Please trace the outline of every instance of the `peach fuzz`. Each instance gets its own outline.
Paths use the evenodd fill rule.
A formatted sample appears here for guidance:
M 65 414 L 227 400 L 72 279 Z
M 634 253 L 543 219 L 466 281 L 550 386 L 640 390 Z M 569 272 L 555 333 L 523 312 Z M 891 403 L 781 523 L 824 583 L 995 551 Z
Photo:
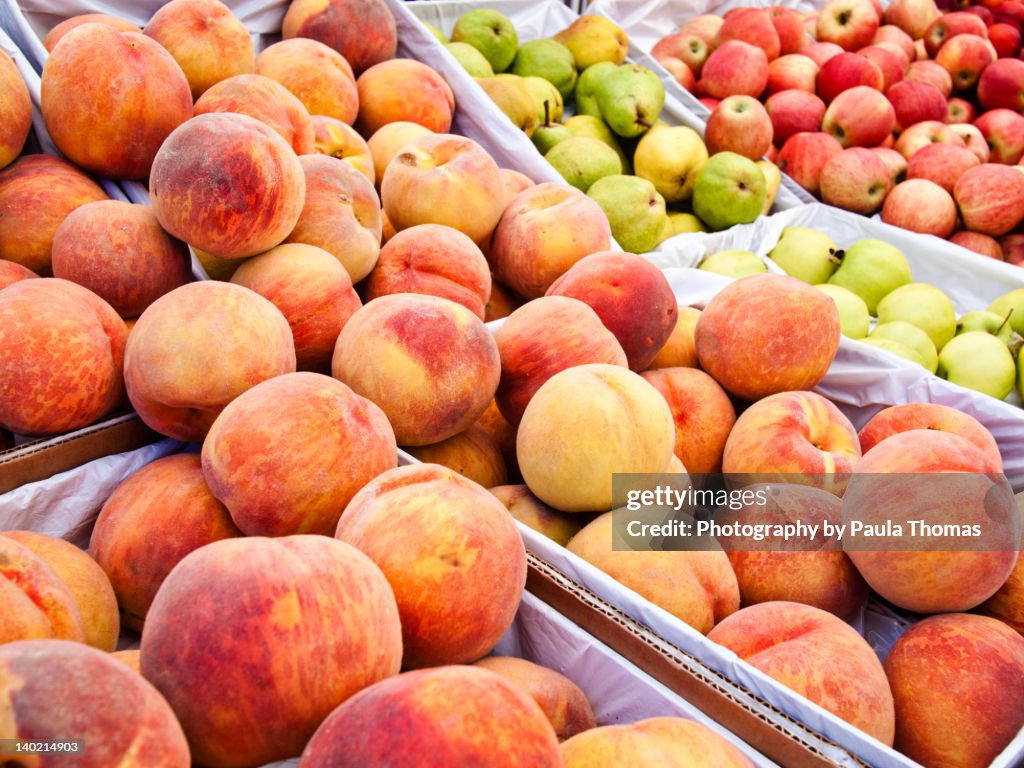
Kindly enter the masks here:
M 53 236 L 59 226 L 72 211 L 85 203 L 108 199 L 103 189 L 82 171 L 70 163 L 54 155 L 24 155 L 0 172 L 0 252 L 5 260 L 13 261 L 42 276 L 51 274 L 51 255 Z
M 384 0 L 295 0 L 290 3 L 283 19 L 281 33 L 283 39 L 310 38 L 323 43 L 342 54 L 357 74 L 371 66 L 394 57 L 397 49 L 397 32 L 395 20 Z
M 567 544 L 567 549 L 703 634 L 707 634 L 718 623 L 739 609 L 740 595 L 737 580 L 725 552 L 719 549 L 684 551 L 638 551 L 613 549 L 613 512 L 607 512 L 589 523 Z
M 474 424 L 464 431 L 435 444 L 407 448 L 407 452 L 422 462 L 443 465 L 486 488 L 505 484 L 508 480 L 504 457 L 500 446 L 490 433 L 480 426 Z
M 4 288 L 13 283 L 22 280 L 39 277 L 31 270 L 15 262 L 7 260 L 0 259 L 0 289 Z
M 124 318 L 135 317 L 160 296 L 191 280 L 191 262 L 187 247 L 164 232 L 149 206 L 114 200 L 102 200 L 83 205 L 71 212 L 54 233 L 51 256 L 54 275 L 82 285 L 104 299 Z
M 376 173 L 373 157 L 367 141 L 353 128 L 340 120 L 323 115 L 311 114 L 311 120 L 314 130 L 315 152 L 330 156 L 346 161 L 366 177 L 371 184 L 376 184 Z
M 112 585 L 101 567 L 85 552 L 69 542 L 52 536 L 25 530 L 5 531 L 0 535 L 16 542 L 28 549 L 45 562 L 68 588 L 78 606 L 83 625 L 85 643 L 102 651 L 112 652 L 117 644 L 120 628 L 117 601 Z
M 142 32 L 141 28 L 135 24 L 117 16 L 103 13 L 85 13 L 72 16 L 58 23 L 47 32 L 42 41 L 45 49 L 50 53 L 63 36 L 73 29 L 84 24 L 93 23 L 99 23 L 104 24 L 122 32 Z
M 214 84 L 236 75 L 253 73 L 255 66 L 254 45 L 247 29 L 228 6 L 218 0 L 172 0 L 159 7 L 144 27 L 143 33 L 160 43 L 174 58 L 181 68 L 189 84 L 193 99 L 197 99 Z
M 367 138 L 367 144 L 373 159 L 375 174 L 375 184 L 379 187 L 387 166 L 395 155 L 408 144 L 419 137 L 432 134 L 431 130 L 416 123 L 405 121 L 399 121 L 383 125 Z
M 127 649 L 110 653 L 110 657 L 125 665 L 135 672 L 141 675 L 140 668 L 140 652 L 138 648 Z
M 297 370 L 328 372 L 337 338 L 348 319 L 362 304 L 353 287 L 351 278 L 342 264 L 331 254 L 319 247 L 298 243 L 286 243 L 244 261 L 230 277 L 230 282 L 246 287 L 267 299 L 279 309 L 289 323 L 295 347 Z
M 495 278 L 528 300 L 542 296 L 558 278 L 577 262 L 589 254 L 608 250 L 611 246 L 611 230 L 604 212 L 596 202 L 577 189 L 561 184 L 543 183 L 528 188 L 512 199 L 502 213 L 491 242 L 490 259 Z
M 308 744 L 300 763 L 300 768 L 353 768 L 360 766 L 409 765 L 422 761 L 426 754 L 435 765 L 483 768 L 510 768 L 517 766 L 536 768 L 562 768 L 556 735 L 542 710 L 531 698 L 493 671 L 470 666 L 450 666 L 406 672 L 362 691 L 331 714 Z M 393 722 L 402 722 L 403 728 L 394 728 Z
M 406 669 L 476 661 L 491 651 L 511 624 L 519 604 L 526 580 L 526 553 L 514 521 L 500 502 L 482 487 L 447 468 L 434 464 L 416 464 L 389 470 L 370 482 L 352 498 L 341 517 L 335 536 L 365 553 L 384 573 L 393 590 L 401 618 L 403 649 L 402 667 Z
M 421 224 L 397 232 L 381 250 L 376 266 L 366 279 L 364 296 L 369 301 L 383 295 L 398 293 L 417 293 L 439 296 L 463 305 L 481 319 L 485 318 L 484 308 L 490 297 L 491 289 L 491 276 L 488 263 L 479 247 L 466 235 L 454 228 L 438 224 Z
M 32 107 L 28 89 L 12 58 L 4 51 L 0 51 L 0 128 L 0 170 L 9 165 L 20 155 L 32 126 Z
M 783 685 L 887 745 L 892 745 L 895 727 L 893 696 L 882 665 L 871 646 L 848 624 L 830 613 L 814 607 L 791 602 L 773 601 L 746 607 L 726 619 L 708 634 L 708 639 L 733 651 L 742 659 Z
M 596 726 L 595 715 L 583 691 L 571 680 L 559 672 L 521 658 L 506 656 L 490 656 L 477 661 L 474 666 L 487 669 L 500 675 L 532 698 L 544 712 L 554 729 L 560 742 L 573 736 Z
M 85 628 L 80 608 L 71 589 L 45 560 L 28 547 L 7 536 L 0 536 L 0 593 L 3 597 L 5 609 L 0 618 L 0 643 L 22 640 L 53 638 L 85 643 Z
M 615 336 L 603 324 L 594 310 L 579 299 L 563 296 L 545 296 L 526 303 L 511 313 L 494 335 L 501 358 L 501 377 L 496 395 L 497 406 L 506 420 L 513 425 L 518 425 L 530 400 L 541 386 L 558 372 L 586 363 L 602 363 L 627 367 L 627 358 Z
M 155 301 L 137 321 L 130 334 L 125 353 L 125 383 L 131 403 L 147 426 L 163 434 L 184 441 L 201 441 L 218 414 L 231 400 L 260 381 L 296 370 L 295 346 L 287 319 L 271 302 L 243 286 L 217 281 L 202 281 L 179 287 Z
M 163 694 L 184 729 L 195 763 L 211 766 L 259 765 L 299 755 L 318 726 L 335 708 L 359 690 L 398 673 L 402 654 L 401 628 L 394 596 L 380 569 L 355 548 L 327 536 L 299 535 L 276 538 L 248 537 L 216 541 L 191 553 L 175 566 L 159 590 L 148 613 L 141 643 L 140 672 Z
M 149 175 L 157 151 L 172 131 L 192 116 L 192 97 L 186 77 L 173 57 L 156 41 L 138 32 L 122 32 L 102 24 L 85 24 L 69 31 L 54 48 L 42 68 L 40 111 L 54 144 L 69 160 L 87 171 L 112 178 L 141 179 Z
M 439 442 L 468 428 L 484 413 L 497 388 L 500 375 L 500 358 L 494 338 L 482 321 L 466 308 L 446 299 L 418 294 L 394 294 L 376 299 L 355 312 L 338 337 L 332 362 L 332 375 L 381 407 L 392 424 L 399 445 L 424 445 Z
M 117 486 L 101 508 L 90 538 L 89 552 L 106 574 L 115 593 L 123 624 L 134 631 L 141 631 L 152 601 L 171 569 L 189 553 L 211 542 L 242 535 L 233 523 L 227 510 L 211 493 L 204 478 L 199 454 L 183 453 L 157 459 L 130 475 Z
M 382 410 L 332 377 L 316 373 L 300 372 L 278 376 L 255 385 L 228 404 L 211 426 L 202 446 L 203 474 L 212 493 L 225 505 L 238 528 L 249 536 L 281 536 L 304 533 L 333 534 L 342 511 L 358 490 L 376 476 L 397 465 L 397 448 L 393 432 Z M 281 435 L 292 444 L 290 451 L 280 451 Z
M 676 324 L 665 343 L 648 366 L 648 370 L 681 366 L 692 368 L 698 367 L 695 344 L 695 327 L 700 315 L 700 310 L 693 307 L 680 306 L 677 310 Z
M 561 545 L 565 546 L 581 529 L 580 523 L 572 516 L 555 510 L 542 502 L 531 493 L 526 485 L 519 484 L 492 487 L 488 490 L 507 508 L 514 519 Z
M 79 751 L 69 758 L 66 754 L 45 755 L 32 764 L 46 765 L 73 764 L 82 768 L 108 768 L 115 765 L 144 764 L 153 768 L 188 768 L 191 764 L 189 747 L 184 734 L 171 709 L 150 683 L 108 654 L 82 644 L 58 640 L 32 640 L 0 645 L 0 694 L 8 705 L 5 709 L 5 734 L 16 734 L 37 741 L 56 743 L 72 738 L 80 742 Z M 0 756 L 21 764 L 24 755 L 4 751 Z
M 266 48 L 257 55 L 255 65 L 257 73 L 268 77 L 282 84 L 303 103 L 311 115 L 329 116 L 349 125 L 353 124 L 359 112 L 359 97 L 351 66 L 341 54 L 319 41 L 306 38 L 294 38 L 278 42 Z
M 432 132 L 445 134 L 450 131 L 455 109 L 454 95 L 450 87 L 441 75 L 427 65 L 412 59 L 393 59 L 375 65 L 361 74 L 356 81 L 358 94 L 359 112 L 355 125 L 363 136 L 371 136 L 384 125 L 400 121 L 420 124 Z

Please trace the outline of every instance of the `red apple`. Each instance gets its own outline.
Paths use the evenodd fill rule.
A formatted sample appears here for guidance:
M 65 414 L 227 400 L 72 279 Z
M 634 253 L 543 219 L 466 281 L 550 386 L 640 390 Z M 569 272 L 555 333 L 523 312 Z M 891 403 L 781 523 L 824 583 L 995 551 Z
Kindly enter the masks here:
M 660 61 L 661 57 L 667 56 L 679 59 L 689 67 L 695 77 L 699 77 L 701 69 L 711 50 L 707 42 L 698 35 L 675 32 L 659 40 L 652 50 L 651 55 Z
M 869 0 L 829 0 L 820 11 L 816 23 L 816 39 L 820 41 L 833 42 L 839 45 L 846 51 L 855 51 L 869 44 L 877 31 L 880 22 L 879 15 Z
M 935 62 L 947 70 L 952 79 L 954 90 L 963 91 L 974 86 L 978 81 L 982 71 L 996 59 L 994 49 L 985 37 L 976 34 L 962 33 L 948 40 L 936 54 Z
M 1019 233 L 1002 236 L 998 241 L 1002 251 L 1004 259 L 1008 262 L 1020 266 L 1024 266 L 1024 234 Z
M 881 212 L 882 221 L 915 232 L 934 235 L 941 238 L 947 238 L 953 231 L 957 222 L 957 208 L 952 196 L 945 188 L 927 179 L 916 178 L 904 181 L 892 188 L 886 197 Z
M 936 143 L 921 148 L 910 157 L 907 170 L 907 179 L 927 179 L 941 186 L 948 192 L 952 193 L 955 183 L 964 172 L 981 163 L 976 155 L 966 148 L 944 143 Z
M 1004 22 L 994 22 L 988 29 L 988 38 L 994 47 L 999 58 L 1013 58 L 1019 56 L 1021 49 L 1021 30 L 1015 25 Z
M 893 131 L 895 120 L 894 108 L 886 96 L 876 89 L 866 86 L 856 86 L 838 94 L 827 108 L 822 123 L 822 130 L 835 136 L 843 147 L 869 147 L 878 145 Z
M 948 143 L 958 146 L 964 145 L 963 139 L 949 126 L 939 121 L 923 121 L 914 124 L 903 130 L 893 147 L 908 159 L 921 148 L 934 143 Z
M 979 128 L 972 124 L 964 123 L 951 123 L 949 126 L 952 133 L 962 141 L 964 146 L 970 151 L 983 163 L 988 162 L 991 153 L 987 141 Z M 949 142 L 955 144 L 959 146 L 958 142 Z
M 1020 205 L 1024 197 L 1024 174 L 1015 168 L 997 163 L 983 163 L 963 173 L 954 186 L 954 197 L 959 208 L 965 228 L 994 236 L 1004 235 L 1014 229 L 1024 218 L 1024 206 Z
M 960 34 L 971 34 L 987 38 L 987 27 L 981 18 L 971 13 L 959 11 L 944 14 L 932 22 L 925 31 L 923 38 L 926 51 L 929 57 L 934 59 L 940 49 L 947 41 Z
M 947 103 L 941 92 L 932 84 L 919 81 L 902 80 L 886 90 L 885 94 L 895 110 L 895 131 L 899 132 L 913 124 L 927 120 L 943 121 L 947 114 Z
M 773 134 L 773 125 L 768 113 L 763 105 L 754 97 L 742 95 L 734 95 L 723 99 L 708 118 L 705 128 L 705 141 L 709 155 L 724 151 L 731 151 L 753 160 L 759 160 L 772 144 Z
M 775 27 L 767 10 L 756 8 L 737 8 L 725 18 L 716 36 L 716 47 L 729 40 L 740 40 L 760 48 L 764 51 L 769 62 L 778 57 L 781 51 L 781 44 Z
M 883 160 L 889 170 L 892 186 L 901 182 L 906 178 L 908 164 L 905 158 L 893 149 L 888 147 L 877 146 L 869 149 Z
M 976 116 L 977 111 L 973 103 L 962 98 L 958 97 L 953 97 L 947 102 L 944 122 L 948 124 L 961 123 L 972 123 Z
M 927 82 L 936 87 L 945 98 L 950 98 L 953 87 L 952 78 L 948 71 L 934 61 L 926 59 L 911 62 L 904 74 L 904 80 Z
M 988 235 L 968 230 L 962 230 L 951 236 L 950 242 L 978 253 L 986 257 L 998 260 L 1005 260 L 1002 247 L 999 241 Z
M 1024 116 L 1006 108 L 996 108 L 985 112 L 976 119 L 974 124 L 981 132 L 990 148 L 990 162 L 1012 165 L 1018 163 L 1024 154 Z
M 713 47 L 718 31 L 724 22 L 724 18 L 720 15 L 708 13 L 692 17 L 683 22 L 676 31 L 685 34 L 692 34 L 704 40 L 709 49 Z
M 977 89 L 977 97 L 981 106 L 987 109 L 1006 108 L 1024 114 L 1024 60 L 1013 58 L 1001 58 L 986 67 L 979 78 Z
M 893 85 L 902 80 L 905 69 L 909 62 L 898 47 L 894 48 L 884 45 L 869 45 L 857 51 L 857 55 L 863 56 L 878 66 L 883 75 L 883 84 L 881 90 L 886 91 Z
M 812 93 L 816 91 L 816 81 L 819 67 L 814 60 L 803 54 L 787 54 L 769 62 L 767 83 L 764 94 L 769 95 L 789 89 L 798 89 Z
M 889 171 L 885 162 L 869 149 L 862 147 L 852 147 L 835 154 L 824 165 L 821 175 L 821 197 L 825 203 L 869 216 L 879 210 L 891 186 Z
M 739 94 L 757 97 L 763 92 L 767 83 L 768 58 L 762 49 L 738 40 L 728 40 L 714 50 L 708 57 L 704 64 L 698 85 L 705 94 L 721 100 L 730 95 Z
M 825 62 L 837 55 L 843 53 L 843 49 L 835 43 L 825 42 L 812 42 L 804 46 L 797 52 L 812 59 L 819 67 L 823 66 Z
M 908 34 L 898 27 L 892 24 L 884 24 L 879 27 L 872 41 L 873 44 L 884 43 L 890 43 L 898 45 L 905 54 L 908 62 L 913 61 L 916 56 L 914 41 Z
M 826 103 L 830 103 L 839 93 L 855 86 L 867 86 L 882 91 L 884 79 L 881 69 L 868 58 L 849 52 L 844 52 L 830 59 L 823 64 L 817 78 L 817 93 Z
M 780 147 L 792 136 L 801 132 L 817 132 L 827 109 L 824 103 L 816 94 L 796 89 L 788 89 L 773 94 L 767 98 L 764 105 L 773 126 L 773 142 Z
M 780 56 L 799 52 L 809 38 L 804 29 L 802 14 L 790 7 L 777 5 L 769 7 L 768 13 L 779 37 L 780 45 Z
M 893 0 L 884 11 L 884 22 L 898 27 L 914 40 L 921 38 L 929 25 L 940 16 L 941 12 L 936 5 L 935 0 Z
M 778 167 L 812 195 L 819 196 L 823 169 L 830 158 L 845 150 L 833 135 L 823 132 L 801 132 L 793 135 L 787 139 L 779 151 Z
M 681 60 L 671 56 L 663 55 L 655 58 L 672 76 L 676 82 L 686 90 L 691 91 L 695 89 L 696 80 L 693 71 Z

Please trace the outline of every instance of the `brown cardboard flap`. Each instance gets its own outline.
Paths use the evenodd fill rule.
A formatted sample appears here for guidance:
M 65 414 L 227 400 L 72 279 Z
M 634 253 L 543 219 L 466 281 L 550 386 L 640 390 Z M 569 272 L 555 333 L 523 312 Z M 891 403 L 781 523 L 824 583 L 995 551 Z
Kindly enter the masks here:
M 536 555 L 529 553 L 527 587 L 531 592 L 725 727 L 767 757 L 783 766 L 798 768 L 821 768 L 839 765 L 827 755 L 842 752 L 844 765 L 868 766 L 864 762 L 833 742 L 818 734 L 753 694 L 708 667 L 699 660 L 656 635 L 590 591 L 574 582 Z

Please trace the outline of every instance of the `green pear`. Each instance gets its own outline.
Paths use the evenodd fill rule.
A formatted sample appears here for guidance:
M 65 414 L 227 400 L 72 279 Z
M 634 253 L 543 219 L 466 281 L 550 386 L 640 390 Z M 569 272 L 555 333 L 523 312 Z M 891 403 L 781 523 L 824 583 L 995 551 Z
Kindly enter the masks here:
M 562 176 L 571 185 L 585 192 L 599 179 L 607 176 L 618 175 L 622 173 L 621 163 L 616 152 L 598 139 L 574 136 L 558 143 L 545 154 L 545 158 Z
M 987 332 L 979 331 L 970 331 L 957 336 L 946 344 L 939 356 L 939 374 L 953 383 L 984 393 L 1001 400 L 1012 391 L 1017 380 L 1017 364 L 1007 344 Z
M 477 78 L 476 82 L 480 85 L 500 110 L 506 114 L 512 122 L 529 136 L 533 134 L 538 125 L 538 118 L 534 102 L 521 77 L 511 74 L 501 74 L 486 78 Z
M 691 199 L 695 181 L 699 172 L 708 159 L 707 148 L 698 132 L 687 126 L 657 126 L 643 134 L 638 143 L 633 156 L 635 174 L 651 181 L 667 203 L 673 204 Z
M 909 283 L 893 290 L 880 300 L 877 306 L 877 315 L 879 323 L 902 320 L 917 326 L 928 334 L 937 350 L 941 350 L 946 343 L 956 335 L 956 311 L 950 298 L 941 290 L 933 285 L 922 283 Z
M 840 250 L 831 237 L 824 233 L 808 227 L 798 226 L 791 226 L 784 228 L 777 243 L 768 255 L 785 273 L 812 285 L 818 285 L 826 282 L 839 265 L 840 259 L 835 254 Z
M 911 348 L 904 344 L 887 338 L 873 338 L 869 336 L 864 338 L 860 339 L 861 343 L 885 350 L 897 356 L 925 367 L 920 358 Z
M 958 319 L 956 331 L 957 335 L 967 332 L 976 331 L 982 331 L 993 335 L 1005 342 L 1009 343 L 1011 336 L 1014 332 L 1008 318 L 986 310 L 974 310 L 965 313 Z
M 633 170 L 629 158 L 624 151 L 618 138 L 608 127 L 600 117 L 589 115 L 578 114 L 564 120 L 564 124 L 576 135 L 597 138 L 615 150 L 619 156 L 623 166 L 623 173 L 629 173 Z
M 751 251 L 744 249 L 730 249 L 715 253 L 702 260 L 698 267 L 699 269 L 723 275 L 728 277 L 737 278 L 748 275 L 767 272 L 767 267 L 763 260 Z
M 534 101 L 537 111 L 539 124 L 561 122 L 564 112 L 564 103 L 561 95 L 553 84 L 543 78 L 531 76 L 523 77 L 523 82 Z
M 617 135 L 628 138 L 639 136 L 650 128 L 660 115 L 665 99 L 665 88 L 659 77 L 650 69 L 636 64 L 622 64 L 604 76 L 597 85 L 597 104 L 602 118 Z
M 887 242 L 875 239 L 863 239 L 854 243 L 843 252 L 840 265 L 828 280 L 830 284 L 840 285 L 859 295 L 866 303 L 871 314 L 876 315 L 878 304 L 884 296 L 902 285 L 909 283 L 913 280 L 909 264 L 900 250 Z
M 935 373 L 938 363 L 938 356 L 934 345 L 927 333 L 913 324 L 900 320 L 896 320 L 876 325 L 867 338 L 888 339 L 904 345 L 913 352 L 913 359 L 931 372 Z
M 553 38 L 567 46 L 573 54 L 578 69 L 582 70 L 596 63 L 608 61 L 617 65 L 624 62 L 629 46 L 628 35 L 622 28 L 607 18 L 592 14 L 585 14 L 576 19 L 570 26 L 557 33 Z
M 441 43 L 447 43 L 448 41 L 445 35 L 439 28 L 432 24 L 424 21 L 425 22 L 421 22 L 426 29 Z
M 1004 318 L 1010 312 L 1009 322 L 1013 330 L 1019 334 L 1024 335 L 1024 289 L 1015 289 L 994 300 L 987 309 Z
M 548 38 L 529 41 L 520 45 L 510 71 L 523 77 L 531 76 L 546 79 L 556 87 L 564 99 L 573 94 L 577 78 L 577 70 L 571 51 L 564 45 L 552 39 Z
M 818 289 L 832 297 L 838 307 L 842 334 L 853 339 L 863 339 L 868 333 L 870 325 L 870 316 L 865 303 L 860 297 L 847 289 L 837 285 L 831 285 L 826 283 L 814 285 Z
M 711 156 L 700 169 L 695 180 L 692 199 L 693 211 L 713 231 L 723 230 L 735 225 L 752 222 L 760 215 L 764 205 L 766 190 L 765 176 L 755 162 L 734 152 L 722 151 Z
M 463 68 L 473 77 L 480 78 L 493 76 L 494 72 L 488 60 L 478 50 L 468 43 L 460 42 L 450 42 L 445 46 Z
M 648 252 L 658 244 L 665 228 L 666 214 L 665 201 L 650 182 L 635 176 L 621 175 L 611 175 L 598 180 L 587 190 L 587 195 L 596 201 L 607 216 L 613 237 L 624 250 L 638 254 Z
M 546 155 L 554 146 L 561 142 L 574 137 L 574 135 L 568 127 L 560 123 L 547 123 L 537 127 L 531 137 L 533 143 L 537 149 L 542 155 Z
M 580 72 L 574 91 L 575 109 L 577 115 L 587 115 L 601 118 L 602 116 L 598 105 L 597 94 L 599 86 L 602 80 L 617 69 L 617 65 L 611 62 L 598 62 Z
M 484 8 L 475 8 L 465 13 L 456 20 L 451 36 L 451 42 L 465 42 L 476 48 L 485 56 L 495 73 L 505 72 L 514 60 L 518 47 L 518 34 L 512 22 L 508 17 L 496 10 Z
M 670 211 L 668 217 L 673 229 L 673 234 L 682 234 L 698 232 L 707 232 L 706 228 L 701 220 L 693 214 L 688 212 Z

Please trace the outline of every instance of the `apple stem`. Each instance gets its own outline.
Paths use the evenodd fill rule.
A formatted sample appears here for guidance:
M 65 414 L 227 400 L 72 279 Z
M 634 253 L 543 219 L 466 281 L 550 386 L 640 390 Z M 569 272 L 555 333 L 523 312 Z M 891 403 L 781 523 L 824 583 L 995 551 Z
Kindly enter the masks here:
M 1009 321 L 1012 314 L 1013 314 L 1014 308 L 1010 307 L 1006 315 L 1001 323 L 997 328 L 995 332 L 996 335 L 1002 330 Z
M 1024 343 L 1024 337 L 1015 332 L 1011 332 L 1010 337 L 1006 345 L 1015 361 L 1019 354 L 1021 348 Z

